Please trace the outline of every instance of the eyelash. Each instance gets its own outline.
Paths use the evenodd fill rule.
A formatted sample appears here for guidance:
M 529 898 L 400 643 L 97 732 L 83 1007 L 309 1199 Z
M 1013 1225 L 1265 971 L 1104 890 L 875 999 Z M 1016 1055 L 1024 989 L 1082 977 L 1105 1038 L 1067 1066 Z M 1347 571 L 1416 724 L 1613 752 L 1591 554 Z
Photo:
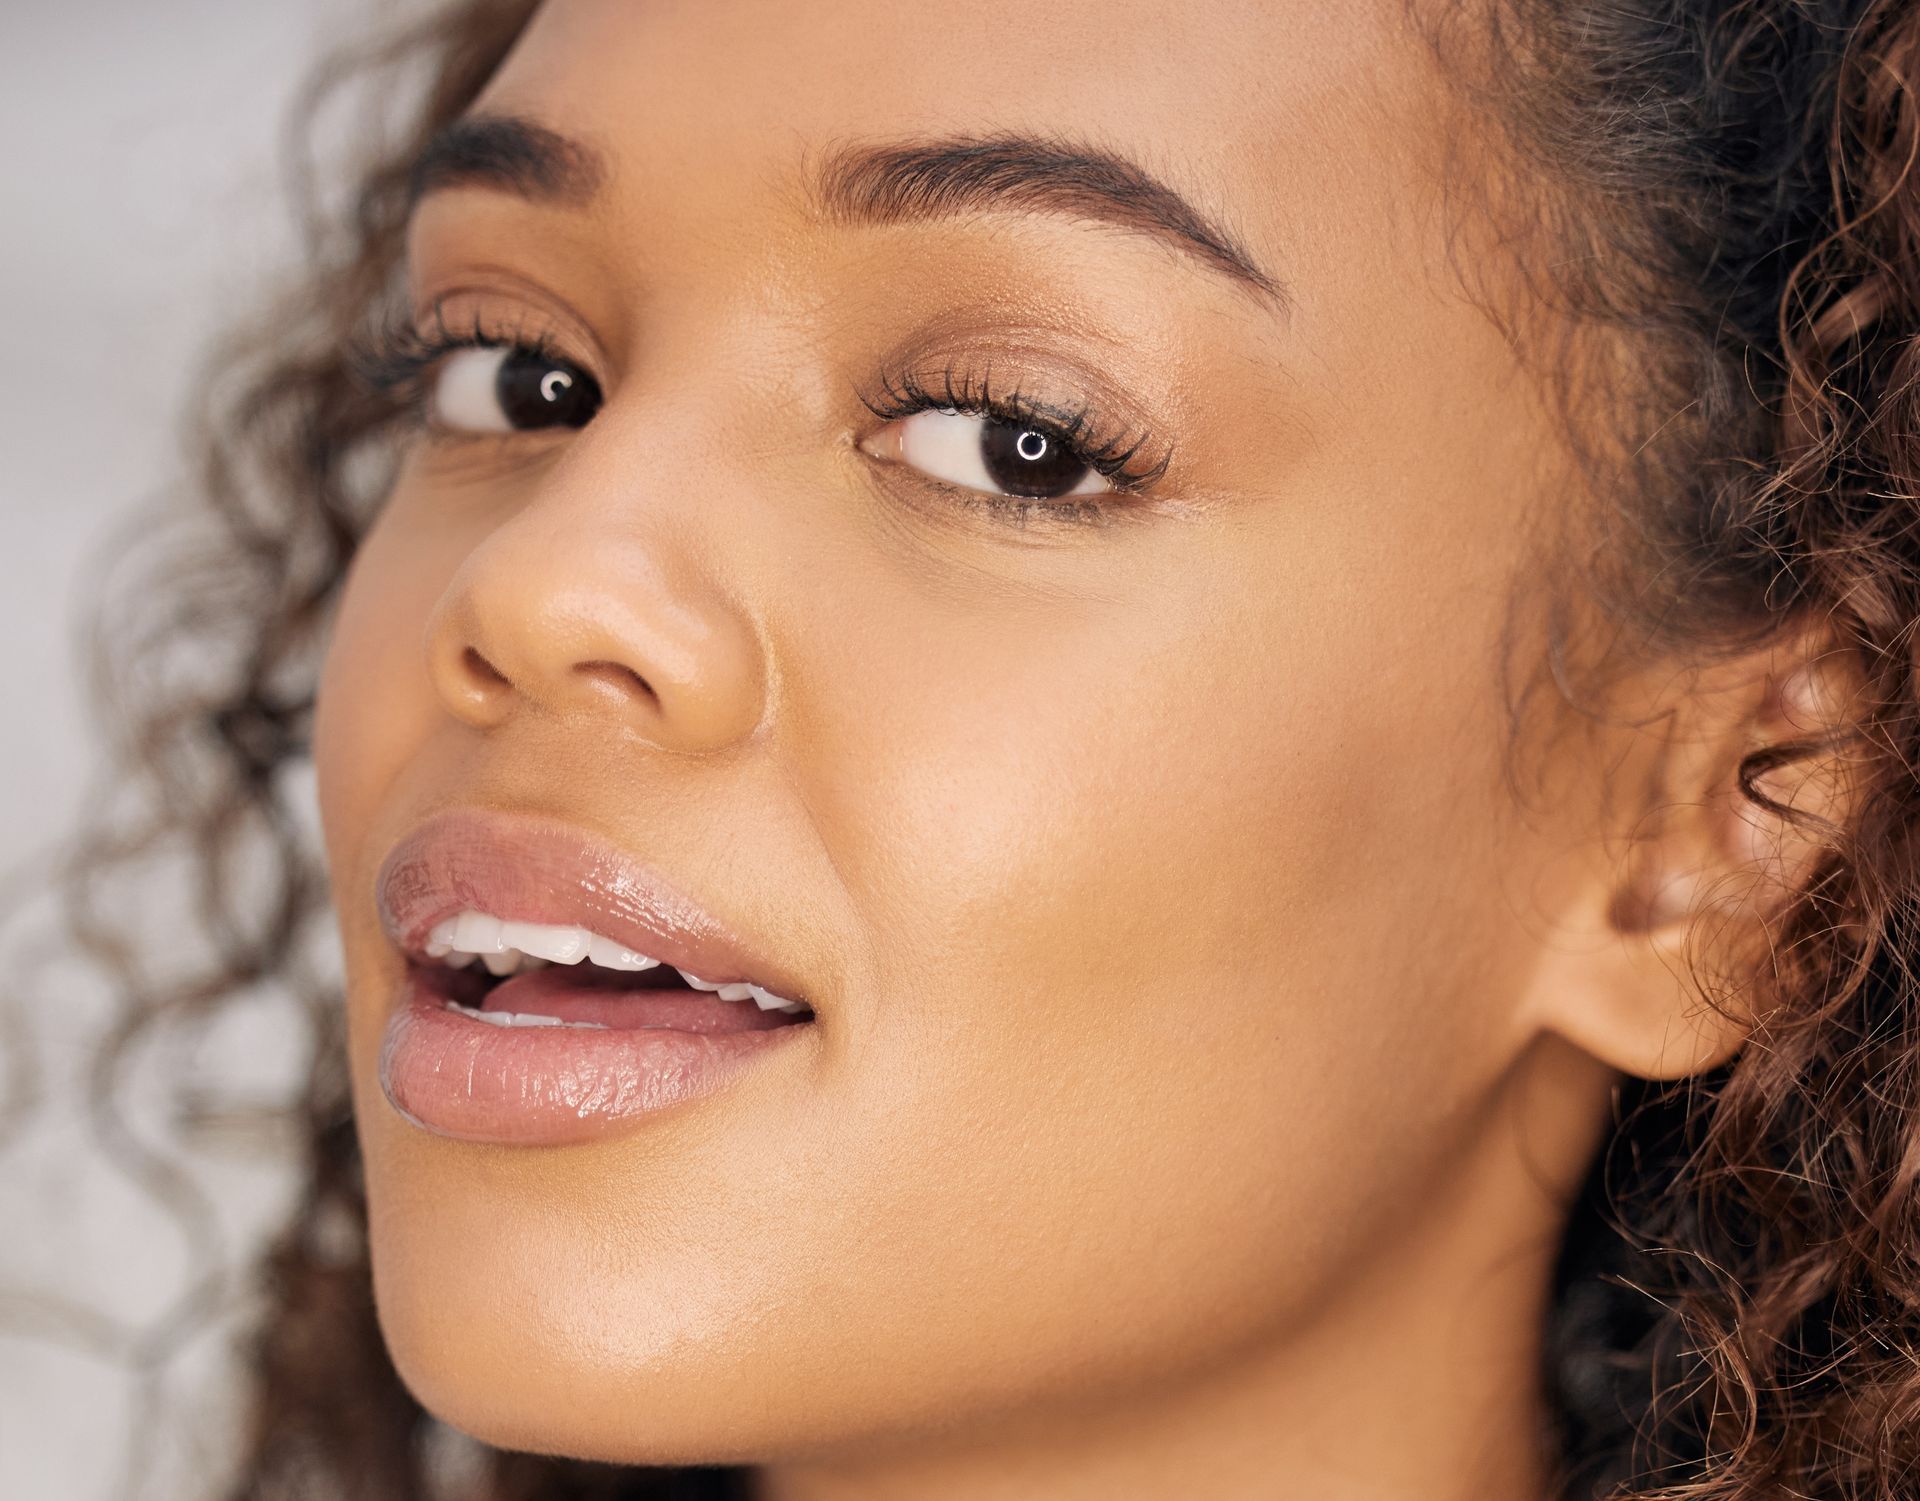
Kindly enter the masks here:
M 427 426 L 428 386 L 425 378 L 440 361 L 460 350 L 475 348 L 508 348 L 578 369 L 578 363 L 561 352 L 550 332 L 519 327 L 490 329 L 477 317 L 470 328 L 458 330 L 448 327 L 442 306 L 436 301 L 424 322 L 410 317 L 381 326 L 357 342 L 349 359 L 362 384 L 380 397 L 397 403 L 404 421 L 413 426 Z
M 1145 492 L 1164 475 L 1173 457 L 1170 446 L 1155 445 L 1150 434 L 1106 427 L 1097 420 L 1090 402 L 1064 409 L 1015 389 L 1003 396 L 994 389 L 990 371 L 974 373 L 950 364 L 929 378 L 913 370 L 882 377 L 878 390 L 858 397 L 869 412 L 883 421 L 897 421 L 928 410 L 983 417 L 1036 430 L 1076 455 L 1113 487 L 1104 495 L 1052 499 L 992 494 L 928 479 L 958 503 L 989 511 L 1015 524 L 1025 524 L 1038 515 L 1048 520 L 1092 525 L 1111 519 L 1114 498 Z M 488 327 L 477 317 L 471 327 L 456 331 L 448 326 L 441 303 L 435 302 L 425 322 L 411 317 L 383 325 L 361 339 L 350 354 L 351 364 L 363 383 L 379 397 L 396 402 L 408 426 L 428 428 L 428 373 L 447 356 L 464 349 L 505 347 L 572 366 L 548 331 Z
M 1172 459 L 1172 448 L 1155 444 L 1150 434 L 1102 425 L 1089 402 L 1065 409 L 1027 395 L 1017 386 L 1004 396 L 995 390 L 989 369 L 975 373 L 951 364 L 928 378 L 913 370 L 883 377 L 877 392 L 860 395 L 863 406 L 883 421 L 901 420 L 927 410 L 984 417 L 1038 431 L 1079 458 L 1114 487 L 1107 494 L 1053 499 L 998 495 L 930 480 L 961 500 L 1025 522 L 1038 512 L 1050 519 L 1092 523 L 1110 519 L 1115 497 L 1144 492 L 1163 476 Z

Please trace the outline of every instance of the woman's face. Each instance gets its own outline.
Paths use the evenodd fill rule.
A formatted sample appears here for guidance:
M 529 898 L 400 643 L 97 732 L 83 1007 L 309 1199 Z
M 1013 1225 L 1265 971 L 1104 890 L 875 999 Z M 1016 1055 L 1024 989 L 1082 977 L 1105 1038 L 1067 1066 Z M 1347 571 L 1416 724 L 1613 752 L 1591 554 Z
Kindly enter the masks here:
M 1547 941 L 1528 901 L 1554 884 L 1568 830 L 1518 813 L 1507 780 L 1502 641 L 1534 552 L 1556 429 L 1448 257 L 1446 92 L 1398 5 L 1069 1 L 1042 7 L 554 1 L 542 10 L 473 113 L 528 120 L 577 143 L 557 179 L 510 135 L 438 162 L 409 237 L 411 296 L 454 331 L 542 337 L 563 363 L 523 372 L 512 411 L 483 353 L 440 366 L 436 431 L 418 440 L 356 562 L 325 671 L 318 739 L 325 825 L 348 967 L 351 1047 L 382 1321 L 404 1375 L 436 1412 L 498 1443 L 632 1460 L 758 1457 L 1087 1409 L 1285 1349 L 1362 1286 L 1417 1285 L 1470 1207 L 1494 1239 L 1553 1224 L 1550 1194 L 1515 1190 L 1495 1100 L 1528 1058 Z M 612 1104 L 484 1049 L 522 1032 L 446 1011 L 397 1068 L 391 1027 L 409 971 L 377 884 L 394 848 L 425 826 L 469 843 L 411 863 L 413 915 L 479 905 L 461 858 L 507 865 L 528 817 L 559 840 L 495 883 L 533 903 L 499 918 L 566 917 L 568 828 L 639 864 L 700 912 L 669 921 L 754 957 L 742 973 L 812 1007 L 771 1032 L 726 1033 L 717 1071 L 623 1060 L 641 1094 Z M 564 1045 L 587 1077 L 611 1034 L 571 1029 Z M 1534 1143 L 1577 1166 L 1589 1136 Z M 472 856 L 476 810 L 507 843 Z

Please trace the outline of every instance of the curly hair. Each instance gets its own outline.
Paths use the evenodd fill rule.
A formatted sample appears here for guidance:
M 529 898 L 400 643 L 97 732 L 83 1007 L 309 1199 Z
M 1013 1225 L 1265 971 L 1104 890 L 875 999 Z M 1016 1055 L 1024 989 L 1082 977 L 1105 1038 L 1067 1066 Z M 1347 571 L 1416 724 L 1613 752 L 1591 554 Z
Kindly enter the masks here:
M 1566 1501 L 1741 1501 L 1758 1497 L 1893 1498 L 1920 1495 L 1920 817 L 1920 186 L 1920 8 L 1909 0 L 1498 0 L 1443 8 L 1446 33 L 1471 37 L 1459 86 L 1516 165 L 1540 299 L 1610 352 L 1569 415 L 1607 455 L 1597 491 L 1615 507 L 1602 568 L 1582 579 L 1653 648 L 1699 656 L 1817 619 L 1867 687 L 1830 736 L 1755 751 L 1740 768 L 1745 796 L 1791 819 L 1760 785 L 1767 772 L 1814 752 L 1844 748 L 1861 793 L 1845 827 L 1818 827 L 1823 854 L 1773 932 L 1761 1023 L 1735 1059 L 1704 1078 L 1630 1085 L 1565 1236 L 1541 1377 L 1559 1424 Z M 286 783 L 304 757 L 319 642 L 356 543 L 390 481 L 395 412 L 356 378 L 351 349 L 395 292 L 411 162 L 427 136 L 468 107 L 527 22 L 535 0 L 456 0 L 393 38 L 332 60 L 310 86 L 303 119 L 356 86 L 419 104 L 368 146 L 349 201 L 334 203 L 302 162 L 309 263 L 291 296 L 216 357 L 200 428 L 199 511 L 170 547 L 139 541 L 148 567 L 100 623 L 101 694 L 125 723 L 114 749 L 145 814 L 104 817 L 79 845 L 66 886 L 76 936 L 119 981 L 125 1013 L 100 1062 L 100 1099 L 138 1038 L 251 987 L 294 979 L 312 1017 L 301 1202 L 263 1261 L 268 1305 L 253 1344 L 253 1416 L 234 1496 L 411 1500 L 443 1494 L 436 1428 L 393 1373 L 373 1317 L 361 1176 L 347 1093 L 338 999 L 297 960 L 324 925 L 324 889 Z M 106 883 L 135 863 L 187 859 L 210 951 L 197 973 L 154 978 L 100 913 Z M 486 1450 L 458 1493 L 472 1501 L 744 1495 L 731 1472 L 642 1472 Z

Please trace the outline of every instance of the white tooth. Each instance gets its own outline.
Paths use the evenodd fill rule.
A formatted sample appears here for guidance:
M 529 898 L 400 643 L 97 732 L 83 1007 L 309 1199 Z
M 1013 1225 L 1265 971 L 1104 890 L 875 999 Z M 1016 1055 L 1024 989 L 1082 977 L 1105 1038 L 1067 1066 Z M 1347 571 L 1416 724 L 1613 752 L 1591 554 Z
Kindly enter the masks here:
M 576 963 L 586 957 L 589 936 L 585 930 L 567 925 L 547 925 L 507 920 L 502 925 L 501 938 L 506 945 L 553 962 L 568 964 Z
M 798 1009 L 796 1004 L 756 984 L 745 987 L 760 1009 L 765 1010 L 792 1008 Z
M 713 982 L 702 979 L 682 970 L 677 971 L 689 987 L 708 992 L 718 992 L 721 988 L 721 982 Z
M 522 972 L 541 968 L 549 967 L 552 961 L 545 958 L 529 954 L 522 953 L 519 967 Z
M 424 950 L 427 956 L 436 959 L 444 958 L 451 950 L 451 945 L 447 943 L 428 942 Z
M 458 914 L 452 943 L 454 948 L 470 953 L 479 954 L 500 953 L 505 947 L 501 935 L 502 922 L 489 914 L 469 909 Z
M 481 1022 L 502 1027 L 532 1027 L 559 1026 L 586 1029 L 607 1030 L 605 1024 L 583 1021 L 570 1021 L 542 1014 L 523 1014 L 480 1010 L 449 1000 L 446 1004 L 447 1008 Z
M 429 949 L 437 945 L 444 949 L 452 947 L 457 921 L 457 917 L 450 917 L 436 924 L 427 935 L 427 942 Z
M 627 948 L 622 944 L 597 934 L 589 934 L 587 956 L 594 965 L 615 970 L 638 971 L 657 967 L 659 961 Z
M 498 978 L 513 974 L 519 966 L 521 956 L 518 950 L 509 949 L 502 953 L 487 952 L 481 955 L 482 961 L 489 972 Z
M 458 968 L 464 968 L 473 963 L 476 956 L 469 952 L 455 950 L 448 953 L 441 962 L 451 967 Z
M 752 992 L 754 987 L 745 983 L 726 983 L 719 987 L 717 994 L 722 1001 L 742 1001 L 748 999 Z

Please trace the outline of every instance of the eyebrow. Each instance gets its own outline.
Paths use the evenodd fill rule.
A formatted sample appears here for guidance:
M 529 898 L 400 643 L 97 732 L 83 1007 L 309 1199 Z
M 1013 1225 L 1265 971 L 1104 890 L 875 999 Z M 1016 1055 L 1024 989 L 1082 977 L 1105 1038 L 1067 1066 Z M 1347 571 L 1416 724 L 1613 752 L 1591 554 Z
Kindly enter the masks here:
M 1201 213 L 1188 199 L 1132 161 L 1111 152 L 1036 136 L 995 134 L 899 145 L 843 148 L 828 159 L 819 174 L 818 194 L 825 211 L 841 221 L 886 224 L 914 222 L 979 213 L 1025 211 L 1098 222 L 1155 238 L 1284 308 L 1289 300 L 1280 279 L 1262 269 L 1230 232 Z
M 1096 222 L 1159 240 L 1284 310 L 1290 300 L 1284 284 L 1260 265 L 1229 231 L 1143 167 L 1113 152 L 1038 136 L 1005 134 L 898 144 L 842 147 L 829 154 L 813 176 L 817 205 L 829 219 L 845 223 L 902 224 L 994 212 L 1028 212 Z M 434 191 L 480 186 L 556 207 L 583 208 L 591 202 L 611 175 L 607 158 L 597 149 L 521 116 L 465 116 L 436 133 L 412 164 L 408 178 L 408 212 Z
M 609 175 L 606 159 L 597 149 L 519 116 L 465 116 L 436 132 L 412 163 L 408 173 L 407 206 L 409 214 L 428 194 L 461 187 L 481 187 L 508 193 L 536 203 L 575 208 L 585 207 L 598 193 Z

